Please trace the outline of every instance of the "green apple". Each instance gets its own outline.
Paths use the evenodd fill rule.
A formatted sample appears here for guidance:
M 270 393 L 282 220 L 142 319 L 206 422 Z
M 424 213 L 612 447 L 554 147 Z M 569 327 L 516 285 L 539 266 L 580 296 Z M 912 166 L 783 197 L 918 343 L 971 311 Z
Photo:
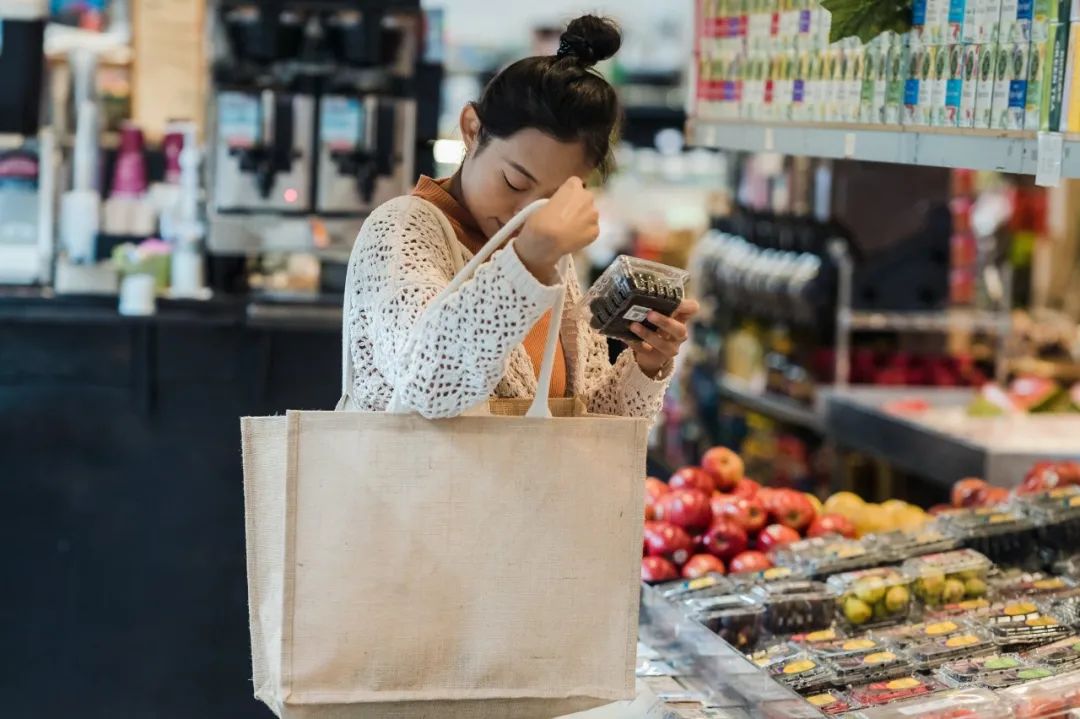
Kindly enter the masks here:
M 844 615 L 849 622 L 856 625 L 861 625 L 867 623 L 873 617 L 873 612 L 870 606 L 865 602 L 855 597 L 849 597 L 845 602 L 843 607 Z

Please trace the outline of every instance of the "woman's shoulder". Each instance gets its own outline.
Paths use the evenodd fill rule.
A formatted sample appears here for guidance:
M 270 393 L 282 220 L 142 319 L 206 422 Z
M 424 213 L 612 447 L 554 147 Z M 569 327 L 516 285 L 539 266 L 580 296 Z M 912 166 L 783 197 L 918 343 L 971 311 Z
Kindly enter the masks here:
M 413 195 L 403 195 L 389 200 L 376 207 L 368 216 L 363 225 L 361 234 L 368 233 L 377 235 L 392 232 L 397 236 L 408 230 L 441 230 L 441 223 L 437 209 L 430 202 Z

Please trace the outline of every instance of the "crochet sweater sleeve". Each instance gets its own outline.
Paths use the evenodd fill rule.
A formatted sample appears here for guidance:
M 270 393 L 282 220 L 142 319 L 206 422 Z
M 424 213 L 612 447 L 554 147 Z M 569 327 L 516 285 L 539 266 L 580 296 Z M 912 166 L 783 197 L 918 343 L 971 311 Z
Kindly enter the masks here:
M 559 289 L 541 284 L 522 264 L 511 242 L 480 267 L 473 277 L 438 306 L 424 322 L 418 321 L 431 301 L 451 282 L 455 265 L 437 210 L 417 198 L 403 196 L 378 207 L 364 224 L 351 258 L 353 274 L 350 328 L 352 358 L 357 371 L 354 391 L 371 393 L 373 387 L 384 396 L 362 398 L 367 405 L 386 407 L 390 391 L 396 392 L 402 408 L 430 418 L 456 416 L 490 397 L 507 370 L 511 354 L 552 303 Z

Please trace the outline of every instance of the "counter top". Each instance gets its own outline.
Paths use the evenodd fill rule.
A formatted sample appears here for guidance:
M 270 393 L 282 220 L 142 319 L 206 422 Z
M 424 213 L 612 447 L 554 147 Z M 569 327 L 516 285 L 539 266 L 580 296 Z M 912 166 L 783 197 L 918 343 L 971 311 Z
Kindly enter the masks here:
M 157 303 L 158 310 L 153 316 L 131 317 L 118 314 L 116 297 L 107 295 L 58 295 L 48 288 L 11 286 L 0 286 L 0 321 L 26 323 L 133 324 L 157 324 L 215 326 L 245 326 L 296 330 L 339 331 L 341 324 L 341 297 L 329 294 L 309 295 L 259 293 L 247 295 L 215 295 L 206 300 L 159 297 Z

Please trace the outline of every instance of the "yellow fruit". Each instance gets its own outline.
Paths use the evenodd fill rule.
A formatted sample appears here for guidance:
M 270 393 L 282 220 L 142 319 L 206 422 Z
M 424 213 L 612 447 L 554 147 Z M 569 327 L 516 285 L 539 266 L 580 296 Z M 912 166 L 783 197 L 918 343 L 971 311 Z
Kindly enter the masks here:
M 804 493 L 807 498 L 810 502 L 814 509 L 817 516 L 823 515 L 824 511 L 823 505 L 819 498 L 813 493 Z
M 893 514 L 902 512 L 910 505 L 902 500 L 894 499 L 889 499 L 880 505 L 889 513 Z
M 920 528 L 927 523 L 929 516 L 919 507 L 908 505 L 908 506 L 892 515 L 896 529 L 907 530 L 915 530 Z
M 843 609 L 845 616 L 850 623 L 857 625 L 865 624 L 872 618 L 873 614 L 871 607 L 864 602 L 854 597 L 850 597 L 845 601 Z
M 833 494 L 827 499 L 823 505 L 825 513 L 834 513 L 848 516 L 848 511 L 861 507 L 864 503 L 861 497 L 851 492 L 844 491 Z
M 880 505 L 866 503 L 852 516 L 848 517 L 855 525 L 857 531 L 861 535 L 885 531 L 889 528 L 890 522 L 888 514 Z
M 885 599 L 885 603 L 886 607 L 890 612 L 895 613 L 905 610 L 910 602 L 910 595 L 906 587 L 902 586 L 894 586 L 888 590 Z

